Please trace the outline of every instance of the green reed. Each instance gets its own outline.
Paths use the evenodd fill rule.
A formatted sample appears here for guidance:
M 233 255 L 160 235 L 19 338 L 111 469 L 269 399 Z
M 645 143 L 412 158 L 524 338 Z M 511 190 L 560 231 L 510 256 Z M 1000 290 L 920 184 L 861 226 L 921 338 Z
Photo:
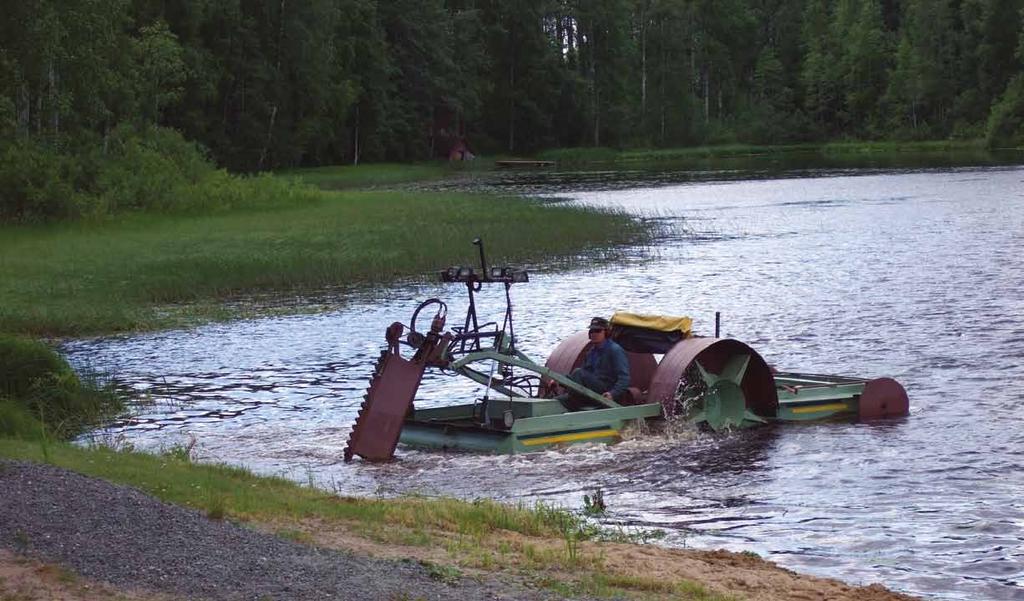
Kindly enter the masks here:
M 202 320 L 229 317 L 241 309 L 226 309 L 219 301 L 254 291 L 310 291 L 330 287 L 391 282 L 403 277 L 428 277 L 448 264 L 477 262 L 471 239 L 482 236 L 493 262 L 582 262 L 626 244 L 643 243 L 650 236 L 645 226 L 625 214 L 540 201 L 456 193 L 384 192 L 320 192 L 310 189 L 306 195 L 286 204 L 199 214 L 138 213 L 102 221 L 86 221 L 29 226 L 0 226 L 0 331 L 48 335 L 72 335 L 175 326 Z

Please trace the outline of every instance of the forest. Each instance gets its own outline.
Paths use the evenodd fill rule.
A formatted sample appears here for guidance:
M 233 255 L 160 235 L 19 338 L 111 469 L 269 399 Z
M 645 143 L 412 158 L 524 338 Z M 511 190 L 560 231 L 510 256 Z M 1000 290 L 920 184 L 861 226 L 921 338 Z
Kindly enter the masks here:
M 151 151 L 155 159 L 188 164 L 194 147 L 220 167 L 236 172 L 375 161 L 413 161 L 445 156 L 461 140 L 474 154 L 521 154 L 566 147 L 663 148 L 729 143 L 780 144 L 842 140 L 976 139 L 998 148 L 1024 144 L 1024 0 L 48 0 L 3 0 L 0 59 L 0 181 L 5 195 L 30 186 L 16 170 L 36 169 L 79 190 L 102 185 L 99 165 L 112 154 Z

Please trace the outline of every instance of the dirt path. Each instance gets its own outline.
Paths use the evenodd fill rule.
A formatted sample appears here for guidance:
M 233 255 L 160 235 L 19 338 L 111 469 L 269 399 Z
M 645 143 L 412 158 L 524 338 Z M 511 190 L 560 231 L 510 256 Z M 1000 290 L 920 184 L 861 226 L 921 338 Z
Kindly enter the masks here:
M 454 599 L 553 599 L 554 593 L 533 589 L 522 577 L 500 572 L 474 572 L 447 584 L 423 566 L 450 562 L 444 549 L 387 545 L 356 536 L 345 525 L 310 522 L 289 525 L 305 532 L 314 545 L 301 544 L 224 521 L 212 520 L 192 510 L 166 504 L 136 490 L 45 465 L 0 461 L 0 601 L 124 599 L 128 601 L 163 601 L 167 599 L 256 600 L 343 599 L 347 600 Z M 687 580 L 699 582 L 712 591 L 754 601 L 904 601 L 912 599 L 877 586 L 855 587 L 833 580 L 800 575 L 752 555 L 715 551 L 672 550 L 650 545 L 582 543 L 581 550 L 614 559 L 604 563 L 610 576 L 670 581 Z M 531 546 L 560 545 L 560 541 L 530 539 Z M 511 544 L 522 535 L 506 533 Z

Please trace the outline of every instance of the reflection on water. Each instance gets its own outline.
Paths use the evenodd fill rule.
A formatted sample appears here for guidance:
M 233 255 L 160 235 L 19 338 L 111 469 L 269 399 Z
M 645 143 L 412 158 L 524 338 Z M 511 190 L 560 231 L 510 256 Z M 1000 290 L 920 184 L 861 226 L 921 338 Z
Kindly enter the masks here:
M 264 473 L 280 473 L 352 494 L 428 493 L 548 501 L 581 508 L 583 495 L 598 486 L 604 491 L 610 523 L 667 530 L 666 544 L 754 551 L 795 569 L 947 599 L 1021 599 L 1024 595 L 1024 419 L 1018 382 L 1024 377 L 1024 168 L 975 169 L 706 182 L 577 191 L 571 197 L 582 203 L 620 207 L 679 226 L 650 260 L 567 273 L 539 273 L 513 291 L 521 349 L 540 361 L 565 336 L 584 327 L 589 317 L 619 310 L 692 315 L 697 332 L 711 331 L 715 310 L 724 312 L 724 333 L 749 343 L 780 369 L 898 378 L 911 394 L 911 417 L 879 424 L 833 423 L 777 426 L 723 436 L 659 435 L 631 439 L 613 447 L 582 446 L 512 458 L 399 450 L 399 460 L 387 465 L 340 462 L 342 449 L 388 323 L 407 319 L 420 299 L 442 295 L 455 316 L 462 312 L 462 291 L 434 285 L 408 285 L 356 295 L 332 312 L 209 325 L 197 329 L 72 342 L 64 347 L 73 362 L 113 372 L 122 384 L 151 394 L 159 408 L 113 430 L 140 448 L 159 449 L 197 437 L 202 458 L 246 465 Z M 480 387 L 432 373 L 422 387 L 423 406 L 477 397 Z M 501 309 L 499 291 L 483 294 L 481 311 Z M 547 189 L 565 197 L 570 183 Z

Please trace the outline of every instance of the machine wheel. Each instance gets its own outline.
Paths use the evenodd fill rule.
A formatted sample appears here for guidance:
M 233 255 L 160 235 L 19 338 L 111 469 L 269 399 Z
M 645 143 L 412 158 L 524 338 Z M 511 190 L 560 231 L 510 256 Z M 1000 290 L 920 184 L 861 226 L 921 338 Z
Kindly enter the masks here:
M 859 419 L 871 419 L 904 416 L 909 413 L 909 400 L 906 392 L 902 385 L 890 378 L 878 378 L 870 381 L 866 384 L 859 401 Z
M 745 344 L 735 340 L 710 338 L 688 338 L 677 343 L 664 357 L 654 374 L 647 401 L 662 403 L 665 417 L 681 415 L 691 422 L 706 424 L 714 430 L 744 427 L 764 422 L 777 415 L 778 401 L 774 379 L 768 366 L 758 353 Z
M 590 347 L 589 335 L 587 331 L 574 333 L 561 342 L 550 355 L 545 366 L 553 371 L 562 374 L 570 374 L 573 369 L 582 365 L 586 352 Z M 638 353 L 626 352 L 630 367 L 630 386 L 646 392 L 657 367 L 657 361 L 652 353 Z M 541 387 L 542 391 L 550 381 L 545 379 Z

